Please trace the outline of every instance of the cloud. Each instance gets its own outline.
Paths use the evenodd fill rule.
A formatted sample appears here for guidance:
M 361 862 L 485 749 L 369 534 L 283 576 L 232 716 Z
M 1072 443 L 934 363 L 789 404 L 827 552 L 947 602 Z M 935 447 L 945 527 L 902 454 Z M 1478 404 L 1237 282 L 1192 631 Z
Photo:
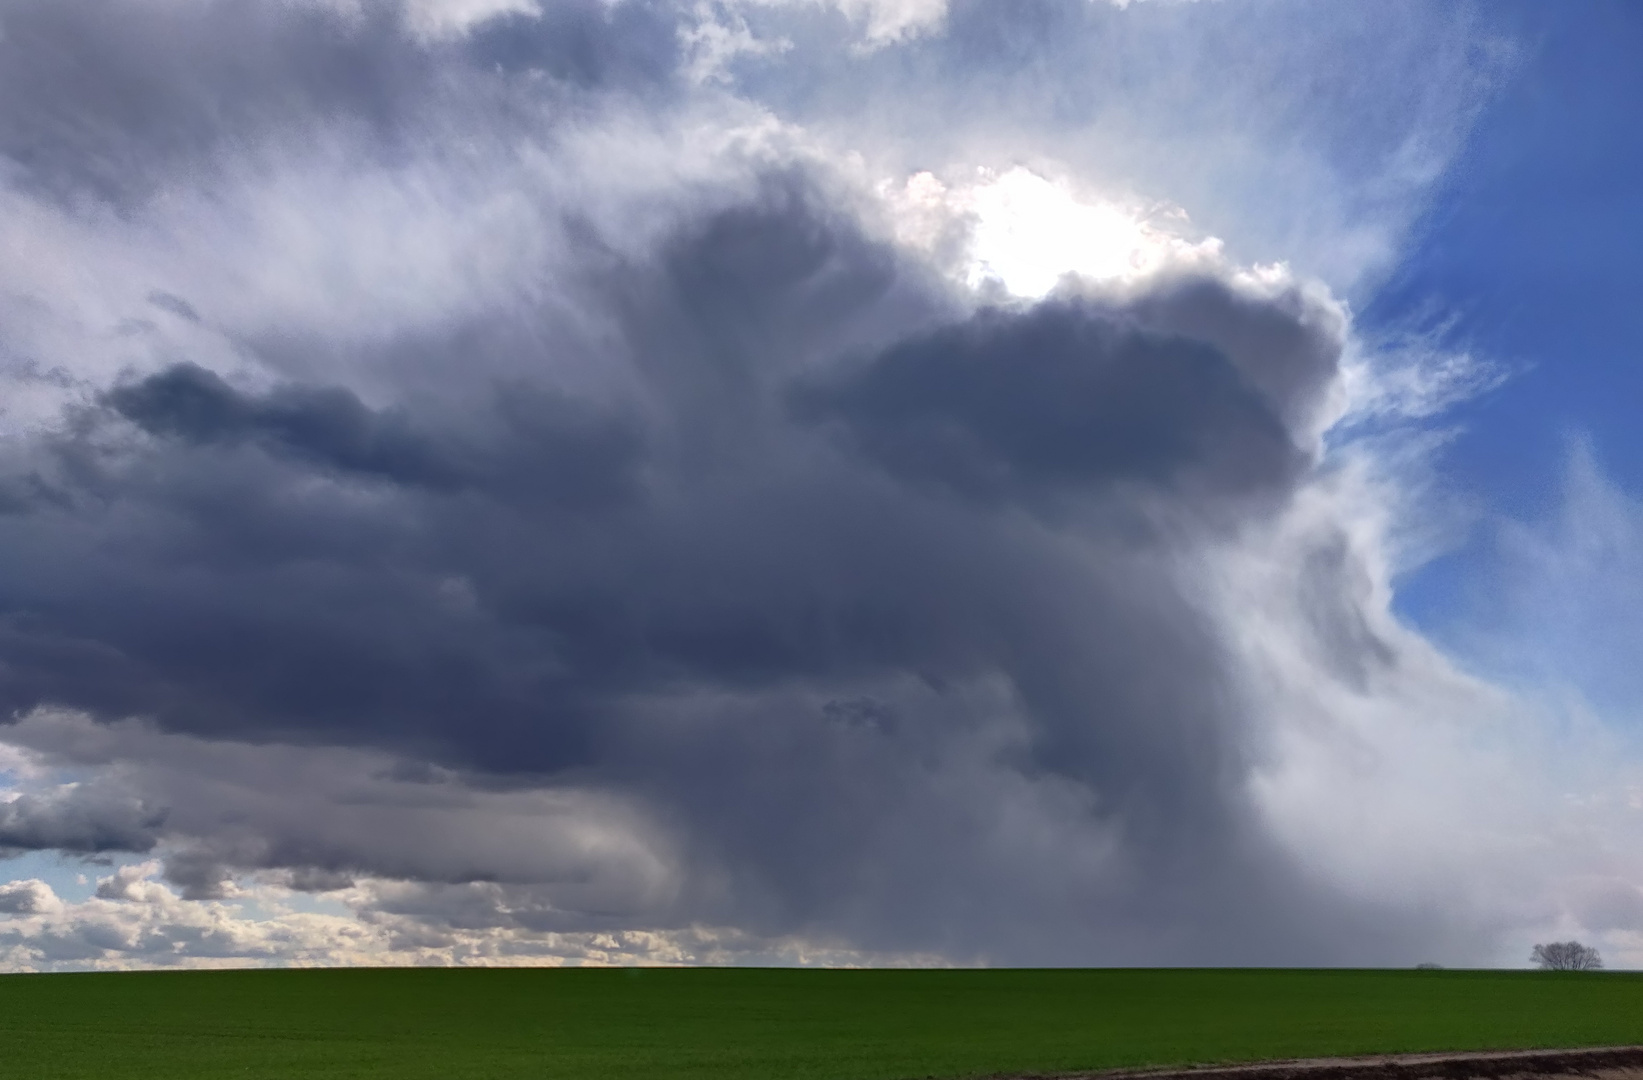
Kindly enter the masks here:
M 1625 731 L 1636 730 L 1630 713 L 1642 687 L 1629 660 L 1638 644 L 1633 614 L 1643 597 L 1643 506 L 1605 466 L 1588 439 L 1576 434 L 1568 439 L 1562 479 L 1551 506 L 1542 515 L 1519 518 L 1497 515 L 1475 521 L 1472 538 L 1477 553 L 1460 577 L 1458 607 L 1438 629 L 1446 644 L 1483 672 L 1523 693 L 1576 703 L 1617 720 Z
M 947 0 L 832 0 L 847 17 L 864 23 L 864 32 L 868 41 L 874 43 L 892 42 L 940 25 L 946 14 Z
M 32 850 L 49 849 L 80 853 L 98 853 L 106 851 L 148 851 L 156 844 L 156 830 L 165 816 L 138 801 L 109 796 L 105 792 L 79 793 L 72 789 L 48 794 L 22 794 L 0 807 L 0 849 Z
M 1312 453 L 1310 429 L 1341 349 L 1339 316 L 1321 296 L 1214 276 L 1163 276 L 1129 291 L 963 313 L 956 288 L 860 230 L 804 173 L 788 170 L 663 237 L 649 260 L 601 270 L 626 395 L 559 406 L 542 371 L 475 398 L 465 370 L 445 369 L 453 391 L 375 411 L 341 388 L 284 383 L 246 392 L 202 368 L 180 365 L 116 386 L 38 444 L 40 474 L 52 492 L 15 517 L 8 543 L 31 572 L 9 583 L 11 709 L 65 708 L 146 719 L 165 748 L 145 751 L 137 729 L 96 728 L 130 744 L 64 757 L 64 768 L 119 770 L 126 797 L 165 808 L 166 875 L 189 896 L 209 898 L 247 869 L 360 874 L 424 882 L 515 881 L 568 920 L 624 917 L 644 928 L 714 925 L 852 941 L 875 949 L 1047 961 L 1066 955 L 1286 954 L 1290 932 L 1258 915 L 1288 891 L 1281 852 L 1265 848 L 1236 789 L 1242 723 L 1213 704 L 1229 675 L 1182 591 L 1180 563 L 1302 480 Z M 503 801 L 479 798 L 472 834 L 450 806 L 420 826 L 402 805 L 382 815 L 329 803 L 325 774 L 255 776 L 283 759 L 267 744 L 207 765 L 188 737 L 376 748 L 529 791 L 516 839 Z M 551 481 L 587 454 L 575 437 L 510 436 L 513 415 L 540 429 L 561 415 L 621 453 L 623 480 L 598 499 Z M 596 826 L 595 795 L 635 807 L 600 843 L 554 835 Z M 1177 894 L 1190 910 L 1157 922 L 1126 913 L 1138 896 Z M 16 730 L 38 752 L 71 740 L 42 718 Z M 1321 930 L 1292 953 L 1338 948 Z M 1231 911 L 1185 896 L 1244 896 Z M 219 790 L 247 769 L 244 796 Z M 1222 495 L 1231 518 L 1202 515 Z
M 949 0 L 720 0 L 719 4 L 699 3 L 696 8 L 699 15 L 709 15 L 713 9 L 806 8 L 826 8 L 837 12 L 855 28 L 861 36 L 858 48 L 876 49 L 938 30 L 946 18 Z
M 257 442 L 277 456 L 295 456 L 337 474 L 447 491 L 512 485 L 564 504 L 620 499 L 633 481 L 627 474 L 638 451 L 633 434 L 618 424 L 580 416 L 576 404 L 519 389 L 499 402 L 495 425 L 504 444 L 517 438 L 524 446 L 494 448 L 442 444 L 439 439 L 414 431 L 402 415 L 368 410 L 352 392 L 339 388 L 281 387 L 259 399 L 238 394 L 219 375 L 185 362 L 132 384 L 116 386 L 106 397 L 113 409 L 151 435 L 176 438 L 200 448 Z M 509 457 L 533 458 L 530 473 L 510 473 Z
M 157 863 L 134 865 L 99 880 L 97 894 L 83 901 L 63 901 L 44 881 L 26 880 L 0 886 L 0 963 L 10 970 L 349 965 L 435 966 L 644 965 L 755 963 L 846 965 L 863 961 L 860 953 L 803 942 L 758 940 L 731 929 L 694 928 L 676 932 L 615 931 L 562 933 L 494 923 L 503 894 L 497 887 L 471 886 L 457 894 L 387 882 L 369 882 L 334 891 L 317 904 L 275 883 L 247 884 L 227 900 L 188 901 L 157 879 Z M 937 957 L 901 956 L 900 963 L 938 963 Z M 463 911 L 483 913 L 478 921 L 463 918 Z
M 1023 4 L 954 3 L 940 31 L 911 39 L 894 49 L 848 59 L 806 41 L 783 23 L 771 28 L 802 44 L 782 57 L 779 73 L 749 62 L 737 83 L 817 134 L 833 136 L 892 177 L 928 171 L 952 188 L 968 187 L 978 165 L 1005 176 L 1014 165 L 1103 194 L 1110 203 L 1187 207 L 1199 236 L 1221 236 L 1235 259 L 1246 264 L 1284 263 L 1353 295 L 1386 274 L 1435 182 L 1463 147 L 1474 116 L 1513 69 L 1514 49 L 1474 7 L 1409 2 L 1353 12 L 1350 18 L 1318 19 L 1308 5 L 1283 3 L 1133 4 L 1125 8 L 1088 0 L 1034 0 Z
M 12 881 L 0 887 L 0 914 L 8 916 L 25 916 L 43 914 L 60 907 L 60 902 L 47 884 L 37 880 Z
M 869 457 L 900 478 L 938 483 L 976 496 L 1028 497 L 1040 489 L 1138 485 L 1170 490 L 1186 483 L 1209 492 L 1286 487 L 1305 462 L 1282 422 L 1275 408 L 1223 353 L 1198 339 L 1142 330 L 1127 310 L 1112 314 L 1075 302 L 1055 302 L 1020 315 L 986 311 L 971 322 L 898 344 L 864 369 L 834 383 L 800 391 L 800 412 L 824 421 L 835 418 Z M 1310 374 L 1319 383 L 1328 382 L 1328 347 L 1312 350 L 1322 369 Z M 1265 342 L 1259 358 L 1270 363 L 1279 353 Z M 1181 291 L 1203 289 L 1206 283 L 1189 283 Z
M 252 746 L 163 734 L 139 723 L 100 726 L 85 718 L 39 714 L 21 722 L 8 735 L 41 765 L 89 777 L 62 789 L 26 784 L 6 807 L 9 841 L 14 846 L 79 852 L 152 852 L 160 840 L 167 880 L 182 886 L 185 898 L 219 898 L 241 870 L 291 869 L 295 880 L 326 891 L 351 884 L 353 875 L 456 884 L 480 880 L 540 887 L 539 904 L 558 910 L 560 921 L 661 909 L 675 887 L 666 830 L 620 797 L 562 786 L 555 791 L 490 789 L 485 779 L 366 750 Z M 302 791 L 298 803 L 281 792 Z
M 1584 840 L 1513 907 L 1464 892 L 1522 853 L 1507 843 L 1448 868 L 1489 788 L 1471 780 L 1418 799 L 1436 764 L 1493 781 L 1520 777 L 1538 721 L 1394 620 L 1373 450 L 1324 438 L 1367 394 L 1345 303 L 1296 268 L 1241 265 L 1227 252 L 1277 243 L 1265 199 L 1224 244 L 1173 211 L 1202 181 L 1187 158 L 1152 202 L 1078 178 L 1115 114 L 1086 122 L 1040 105 L 1063 73 L 1084 70 L 1118 17 L 1146 48 L 1203 53 L 1224 12 L 1174 6 L 980 5 L 849 8 L 577 3 L 514 5 L 114 5 L 17 2 L 8 7 L 0 133 L 7 242 L 39 256 L 0 269 L 9 406 L 0 447 L 0 846 L 128 859 L 81 901 L 36 880 L 6 886 L 0 938 L 14 967 L 219 963 L 872 960 L 1025 963 L 1324 963 L 1486 958 L 1509 935 L 1577 909 L 1619 926 L 1630 868 Z M 1469 107 L 1457 24 L 1429 15 L 1439 60 L 1421 121 L 1446 132 Z M 1221 114 L 1193 95 L 1184 125 L 1114 140 L 1115 161 L 1171 157 Z M 710 16 L 793 48 L 701 56 L 690 34 Z M 1346 163 L 1285 144 L 1238 176 L 1344 176 Z M 1501 811 L 1543 841 L 1572 822 L 1546 784 Z M 1056 131 L 1066 162 L 1020 164 L 1008 108 L 1029 142 Z M 1179 85 L 1148 68 L 1135 115 L 1160 118 Z M 1526 733 L 1480 767 L 1467 763 L 1502 716 Z M 1233 130 L 1249 144 L 1205 159 L 1253 159 L 1276 112 Z M 863 86 L 885 106 L 852 140 L 850 92 Z M 1290 136 L 1323 122 L 1285 92 Z M 1390 66 L 1432 57 L 1431 42 L 1398 40 Z M 1416 136 L 1389 121 L 1362 137 L 1380 149 Z M 998 108 L 961 109 L 978 87 L 1009 87 Z M 1319 237 L 1371 227 L 1337 206 Z M 1050 243 L 1045 222 L 1079 221 L 1078 243 Z M 927 105 L 956 119 L 915 138 Z M 1369 107 L 1357 83 L 1339 89 L 1349 115 Z M 258 42 L 248 71 L 221 66 Z M 1046 65 L 1021 74 L 1017 44 Z
M 1340 347 L 1338 319 L 1301 293 L 1247 294 L 1214 279 L 1162 280 L 1132 297 L 984 311 L 941 330 L 895 337 L 899 322 L 923 323 L 953 303 L 946 289 L 859 232 L 799 180 L 773 178 L 754 202 L 712 214 L 663 242 L 655 263 L 615 277 L 642 398 L 619 409 L 644 429 L 634 483 L 604 501 L 512 484 L 568 467 L 571 443 L 523 438 L 458 485 L 410 411 L 384 420 L 341 391 L 283 386 L 253 397 L 198 368 L 176 367 L 113 390 L 48 447 L 61 496 L 21 516 L 13 536 L 37 571 L 13 591 L 12 708 L 64 707 L 147 717 L 161 729 L 219 738 L 278 737 L 429 752 L 449 766 L 621 792 L 677 831 L 681 910 L 646 917 L 765 923 L 774 935 L 846 921 L 881 947 L 981 949 L 1065 868 L 1066 850 L 1090 849 L 1057 894 L 1119 872 L 1144 890 L 1165 863 L 1199 849 L 1241 812 L 1218 773 L 1238 744 L 1205 710 L 1225 672 L 1184 611 L 1172 550 L 1146 536 L 1168 526 L 1188 550 L 1217 530 L 1192 518 L 1216 493 L 1283 492 L 1306 471 L 1301 435 Z M 1005 867 L 1016 884 L 980 911 L 953 912 L 935 940 L 891 938 L 915 931 L 903 873 L 860 894 L 846 884 L 906 858 L 920 847 L 921 879 L 995 889 Z M 317 869 L 435 878 L 541 879 L 515 841 L 502 844 L 497 863 L 436 871 L 437 859 L 396 865 L 386 823 L 367 825 L 355 851 L 306 855 Z M 173 880 L 200 896 L 232 868 L 286 865 L 319 840 L 219 831 L 167 864 Z M 185 849 L 216 815 L 192 808 L 178 776 L 147 781 L 169 807 L 168 830 Z M 520 401 L 539 422 L 554 410 L 516 389 L 481 412 L 475 430 L 496 434 Z M 951 813 L 960 789 L 994 814 L 966 811 L 940 844 L 923 832 Z M 885 343 L 859 368 L 848 359 L 875 322 Z M 74 562 L 83 590 L 38 561 L 48 551 Z M 972 828 L 1001 865 L 972 867 Z M 72 541 L 126 536 L 99 558 Z M 1043 938 L 1013 946 L 1034 957 L 1066 946 Z M 839 725 L 855 701 L 880 723 Z M 1032 508 L 1025 520 L 1000 512 L 1000 501 Z M 344 836 L 343 816 L 328 812 L 325 833 Z M 278 520 L 253 554 L 246 538 Z M 1028 850 L 1054 862 L 1015 866 Z
M 404 10 L 406 22 L 413 33 L 425 39 L 433 39 L 464 34 L 486 21 L 512 15 L 541 18 L 544 10 L 538 0 L 406 0 Z

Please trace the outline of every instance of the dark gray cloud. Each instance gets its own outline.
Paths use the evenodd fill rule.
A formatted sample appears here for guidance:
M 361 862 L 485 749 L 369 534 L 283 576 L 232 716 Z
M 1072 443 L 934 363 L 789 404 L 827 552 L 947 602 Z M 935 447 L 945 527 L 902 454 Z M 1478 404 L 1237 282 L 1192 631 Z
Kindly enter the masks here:
M 0 850 L 29 850 L 52 849 L 80 854 L 96 854 L 106 852 L 147 852 L 155 846 L 166 816 L 165 810 L 146 805 L 136 797 L 103 791 L 79 792 L 70 790 L 51 796 L 24 794 L 0 807 Z
M 1322 915 L 1309 926 L 1303 892 L 1257 829 L 1238 791 L 1248 752 L 1220 646 L 1184 591 L 1177 561 L 1236 517 L 1269 513 L 1309 468 L 1304 436 L 1287 425 L 1334 375 L 1340 328 L 1293 296 L 1254 300 L 1214 277 L 1167 281 L 1138 301 L 1067 299 L 988 311 L 927 331 L 940 296 L 917 297 L 919 277 L 786 178 L 757 200 L 685 227 L 656 266 L 621 273 L 619 357 L 631 357 L 644 382 L 626 405 L 578 403 L 531 383 L 494 387 L 483 412 L 442 414 L 436 401 L 373 410 L 342 388 L 288 384 L 252 393 L 187 363 L 112 388 L 54 447 L 59 496 L 6 520 L 7 704 L 15 714 L 46 705 L 149 718 L 163 730 L 389 748 L 502 778 L 553 776 L 633 795 L 671 827 L 686 861 L 677 895 L 647 915 L 666 923 L 710 918 L 776 935 L 811 928 L 880 948 L 928 948 L 1021 961 L 1334 957 L 1338 927 Z M 386 831 L 340 843 L 300 815 L 235 838 L 202 822 L 166 871 L 189 895 L 210 896 L 236 867 L 270 866 L 438 880 L 517 877 L 501 852 L 465 871 L 434 853 L 406 858 Z M 864 349 L 851 325 L 892 326 L 899 317 L 910 333 Z
M 44 0 L 15 0 L 4 7 L 5 37 L 0 42 L 0 91 L 7 104 L 0 112 L 0 150 L 35 190 L 68 196 L 145 194 L 175 169 L 204 166 L 223 141 L 333 118 L 355 118 L 369 127 L 391 130 L 406 109 L 415 109 L 435 75 L 433 64 L 390 31 L 388 9 L 380 5 L 357 30 L 345 27 L 340 16 L 319 6 L 219 3 L 192 10 L 157 4 L 107 2 L 51 3 Z
M 1196 478 L 1205 489 L 1231 491 L 1288 486 L 1305 463 L 1272 405 L 1244 378 L 1223 352 L 1196 339 L 1142 331 L 1124 312 L 1110 313 L 1075 303 L 1047 302 L 1027 315 L 986 311 L 968 324 L 897 345 L 866 368 L 838 381 L 799 392 L 796 405 L 801 417 L 839 420 L 866 453 L 899 477 L 937 482 L 972 495 L 1010 497 L 1049 487 L 1099 487 L 1128 482 L 1170 488 Z
M 247 871 L 326 891 L 363 878 L 404 883 L 372 911 L 425 924 L 544 932 L 725 926 L 764 941 L 796 936 L 867 949 L 1019 963 L 1379 961 L 1435 939 L 1439 921 L 1380 909 L 1322 886 L 1270 835 L 1249 788 L 1263 745 L 1234 648 L 1199 588 L 1210 555 L 1273 522 L 1315 478 L 1324 405 L 1339 376 L 1346 327 L 1328 296 L 1276 275 L 1240 277 L 1210 258 L 1123 289 L 1071 284 L 1045 302 L 983 305 L 870 227 L 839 174 L 792 148 L 723 149 L 729 165 L 681 179 L 688 137 L 652 160 L 612 138 L 610 167 L 509 192 L 547 236 L 536 262 L 453 313 L 419 311 L 414 287 L 389 327 L 329 317 L 395 286 L 332 295 L 332 262 L 307 263 L 297 314 L 235 322 L 164 273 L 129 285 L 148 323 L 120 322 L 112 355 L 57 415 L 6 444 L 0 518 L 0 706 L 16 744 L 85 781 L 0 806 L 0 848 L 154 852 L 185 899 L 221 897 Z M 337 131 L 361 168 L 456 159 L 473 143 L 527 147 L 506 157 L 551 174 L 562 134 L 674 106 L 681 12 L 662 4 L 562 3 L 442 41 L 416 39 L 397 5 L 367 4 L 355 20 L 320 7 L 221 0 L 192 15 L 141 3 L 10 3 L 0 55 L 0 147 L 22 193 L 55 207 L 94 197 L 131 216 L 183 181 L 211 194 L 213 168 L 252 168 L 270 148 Z M 1399 659 L 1356 612 L 1352 554 L 1326 549 L 1306 562 L 1331 650 L 1359 683 Z M 690 101 L 720 126 L 749 117 L 708 90 Z M 660 198 L 619 188 L 647 168 L 662 174 Z M 129 874 L 109 884 L 105 901 L 155 887 Z M 477 256 L 449 280 L 484 277 Z
M 10 0 L 0 8 L 5 30 L 0 47 L 0 147 L 16 184 L 57 199 L 103 198 L 128 209 L 182 174 L 216 171 L 224 154 L 267 149 L 275 159 L 320 139 L 346 134 L 349 153 L 387 162 L 406 160 L 432 135 L 450 128 L 486 138 L 523 128 L 540 130 L 604 89 L 657 97 L 676 66 L 676 15 L 648 3 L 556 0 L 539 16 L 490 19 L 474 34 L 421 40 L 405 7 L 390 0 L 373 0 L 357 5 L 219 0 L 195 7 L 131 0 Z M 471 125 L 475 109 L 486 111 L 483 130 Z
M 469 445 L 416 431 L 404 413 L 370 410 L 351 392 L 343 388 L 283 387 L 261 397 L 237 393 L 219 375 L 185 362 L 107 393 L 108 406 L 153 436 L 176 439 L 196 447 L 234 447 L 251 441 L 277 456 L 292 456 L 340 475 L 449 492 L 480 490 L 507 494 L 526 502 L 539 498 L 567 509 L 620 500 L 635 484 L 631 469 L 638 455 L 637 436 L 621 419 L 590 416 L 577 404 L 530 386 L 499 387 L 487 437 L 496 446 Z

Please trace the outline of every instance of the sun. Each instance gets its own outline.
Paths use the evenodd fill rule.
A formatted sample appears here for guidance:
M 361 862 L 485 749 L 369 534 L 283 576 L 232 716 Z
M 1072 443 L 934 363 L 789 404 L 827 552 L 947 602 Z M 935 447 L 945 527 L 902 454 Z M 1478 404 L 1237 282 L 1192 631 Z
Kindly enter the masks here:
M 1214 256 L 1221 248 L 1214 238 L 1194 243 L 1154 223 L 1154 218 L 1116 201 L 1081 199 L 1065 185 L 1018 165 L 1001 173 L 979 168 L 972 184 L 950 187 L 929 172 L 917 173 L 898 188 L 881 187 L 891 202 L 898 238 L 917 247 L 933 248 L 956 228 L 965 234 L 957 272 L 967 285 L 978 290 L 1000 289 L 1014 297 L 1033 300 L 1046 296 L 1068 273 L 1095 282 L 1123 281 L 1145 276 L 1184 258 Z M 1185 214 L 1175 209 L 1167 217 L 1185 222 Z

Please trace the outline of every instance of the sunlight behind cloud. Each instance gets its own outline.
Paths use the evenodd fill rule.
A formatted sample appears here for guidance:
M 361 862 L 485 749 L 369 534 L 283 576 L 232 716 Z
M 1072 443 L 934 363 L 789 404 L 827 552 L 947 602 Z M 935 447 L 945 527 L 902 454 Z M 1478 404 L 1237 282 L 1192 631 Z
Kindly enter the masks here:
M 898 239 L 915 246 L 936 251 L 957 232 L 963 233 L 960 276 L 972 289 L 1000 288 L 1018 298 L 1036 299 L 1048 294 L 1067 273 L 1098 282 L 1131 280 L 1152 273 L 1168 263 L 1219 256 L 1221 243 L 1213 237 L 1194 244 L 1157 226 L 1136 210 L 1116 202 L 1082 200 L 1062 185 L 1019 165 L 1001 174 L 982 168 L 974 185 L 950 188 L 930 172 L 918 173 L 900 189 L 882 188 L 895 214 Z M 1171 214 L 1185 221 L 1185 214 L 1176 209 Z

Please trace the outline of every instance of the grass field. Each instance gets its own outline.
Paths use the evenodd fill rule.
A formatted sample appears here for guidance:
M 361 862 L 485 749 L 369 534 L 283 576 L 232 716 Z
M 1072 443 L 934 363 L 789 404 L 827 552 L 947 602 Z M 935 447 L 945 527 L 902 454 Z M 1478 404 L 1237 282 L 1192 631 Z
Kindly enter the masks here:
M 1553 975 L 1527 972 L 1218 970 L 846 971 L 774 969 L 355 970 L 0 976 L 0 1076 L 21 1080 L 382 1077 L 397 1080 L 526 1077 L 752 1080 L 869 1080 L 1413 1050 L 1555 1047 L 1643 1043 L 1643 974 Z

